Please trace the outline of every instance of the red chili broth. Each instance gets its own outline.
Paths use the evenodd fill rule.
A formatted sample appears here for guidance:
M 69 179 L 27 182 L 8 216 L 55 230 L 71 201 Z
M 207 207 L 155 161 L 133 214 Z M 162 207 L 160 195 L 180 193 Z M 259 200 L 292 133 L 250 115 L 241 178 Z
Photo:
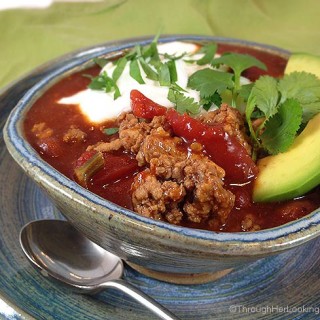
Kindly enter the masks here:
M 95 144 L 99 141 L 108 141 L 116 136 L 107 136 L 102 132 L 102 128 L 112 127 L 113 123 L 109 122 L 102 125 L 93 125 L 78 111 L 78 106 L 57 104 L 58 100 L 64 97 L 70 96 L 86 88 L 91 81 L 82 74 L 89 74 L 96 76 L 101 68 L 94 66 L 84 72 L 78 72 L 63 79 L 48 90 L 38 99 L 27 113 L 24 124 L 25 137 L 39 153 L 44 160 L 70 179 L 74 179 L 73 170 L 76 161 L 89 145 Z M 226 182 L 227 187 L 237 196 L 235 206 L 230 214 L 227 223 L 223 226 L 208 227 L 206 223 L 201 225 L 185 221 L 181 224 L 188 227 L 228 232 L 243 231 L 241 222 L 247 214 L 252 214 L 262 229 L 274 227 L 303 217 L 320 206 L 320 198 L 318 189 L 301 198 L 280 203 L 257 204 L 251 202 L 252 188 L 251 183 L 244 186 L 234 186 L 230 183 Z M 124 207 L 132 210 L 130 188 L 135 175 L 142 169 L 137 167 L 137 163 L 132 155 L 118 151 L 104 156 L 110 159 L 105 168 L 96 174 L 90 181 L 88 189 L 102 197 Z M 277 77 L 282 76 L 286 65 L 286 59 L 282 57 L 258 50 L 226 44 L 221 44 L 218 49 L 220 53 L 230 51 L 251 54 L 265 63 L 268 68 L 268 74 Z M 71 125 L 75 125 L 87 134 L 86 142 L 79 143 L 61 143 L 63 135 Z M 39 141 L 31 131 L 33 125 L 40 122 L 46 122 L 47 126 L 54 129 L 54 137 Z M 267 73 L 257 68 L 251 68 L 243 74 L 250 79 L 254 80 Z

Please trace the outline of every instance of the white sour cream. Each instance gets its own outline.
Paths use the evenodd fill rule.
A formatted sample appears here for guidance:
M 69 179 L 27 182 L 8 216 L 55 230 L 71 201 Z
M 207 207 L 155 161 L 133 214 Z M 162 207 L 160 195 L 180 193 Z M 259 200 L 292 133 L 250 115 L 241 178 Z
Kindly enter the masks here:
M 131 110 L 130 99 L 130 92 L 134 89 L 138 90 L 148 98 L 163 106 L 169 108 L 175 106 L 167 99 L 169 88 L 164 86 L 160 86 L 158 82 L 148 79 L 141 67 L 141 74 L 145 84 L 140 84 L 129 75 L 129 64 L 127 63 L 126 67 L 117 82 L 121 95 L 114 101 L 114 92 L 106 93 L 102 91 L 87 89 L 79 92 L 72 96 L 60 99 L 57 103 L 68 105 L 79 105 L 80 110 L 88 119 L 91 123 L 100 123 L 118 116 L 123 112 L 127 112 Z M 200 66 L 191 63 L 187 63 L 181 59 L 175 60 L 178 79 L 177 84 L 188 92 L 184 94 L 193 98 L 198 102 L 199 100 L 199 92 L 187 88 L 188 77 L 196 71 L 207 66 Z M 196 44 L 179 42 L 171 42 L 158 45 L 158 50 L 160 54 L 166 53 L 172 55 L 180 56 L 184 53 L 195 53 L 199 48 Z M 105 66 L 101 72 L 106 72 L 110 77 L 115 67 L 111 62 Z
M 57 103 L 68 105 L 78 105 L 81 111 L 88 119 L 91 123 L 99 123 L 116 118 L 123 112 L 128 112 L 131 110 L 130 93 L 134 88 L 139 91 L 148 98 L 157 103 L 167 108 L 174 107 L 173 103 L 167 99 L 169 88 L 164 86 L 160 86 L 159 82 L 148 79 L 142 68 L 140 68 L 142 77 L 146 84 L 140 84 L 129 75 L 129 62 L 125 68 L 117 83 L 121 96 L 114 100 L 114 92 L 106 93 L 102 91 L 89 89 L 83 90 L 72 96 L 60 99 Z M 177 84 L 186 91 L 184 95 L 193 98 L 197 103 L 201 99 L 198 91 L 187 88 L 188 77 L 198 70 L 209 67 L 209 65 L 200 66 L 195 63 L 188 63 L 181 59 L 175 60 L 177 73 Z M 158 45 L 158 52 L 163 55 L 165 53 L 179 57 L 185 53 L 192 54 L 198 52 L 199 46 L 195 44 L 180 42 L 171 42 Z M 110 78 L 116 66 L 112 62 L 108 62 L 101 72 L 106 72 Z M 202 54 L 195 54 L 192 59 L 198 59 L 202 57 Z M 249 81 L 243 77 L 240 82 L 245 83 Z

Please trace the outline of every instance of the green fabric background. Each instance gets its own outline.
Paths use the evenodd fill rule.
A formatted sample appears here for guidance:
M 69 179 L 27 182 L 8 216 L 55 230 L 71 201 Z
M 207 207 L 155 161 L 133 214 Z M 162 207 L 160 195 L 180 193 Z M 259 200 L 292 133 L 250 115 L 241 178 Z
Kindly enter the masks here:
M 0 11 L 0 88 L 4 86 L 40 64 L 65 53 L 79 48 L 112 40 L 145 35 L 155 35 L 160 29 L 162 34 L 197 34 L 221 36 L 244 39 L 273 45 L 293 51 L 308 52 L 320 55 L 320 1 L 316 0 L 106 0 L 94 3 L 57 3 L 45 10 L 14 10 Z

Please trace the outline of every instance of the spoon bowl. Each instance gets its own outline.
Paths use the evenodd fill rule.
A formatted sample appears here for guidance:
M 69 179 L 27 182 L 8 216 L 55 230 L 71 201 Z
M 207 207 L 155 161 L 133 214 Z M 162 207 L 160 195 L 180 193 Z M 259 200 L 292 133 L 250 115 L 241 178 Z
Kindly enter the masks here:
M 151 298 L 121 278 L 123 274 L 124 266 L 122 260 L 118 257 L 100 247 L 81 234 L 79 231 L 66 221 L 58 220 L 37 220 L 27 224 L 21 229 L 20 236 L 20 244 L 29 261 L 46 276 L 48 275 L 68 285 L 81 290 L 86 293 L 95 293 L 106 288 L 117 288 L 145 306 L 151 311 L 162 319 L 171 320 L 179 319 L 168 310 Z

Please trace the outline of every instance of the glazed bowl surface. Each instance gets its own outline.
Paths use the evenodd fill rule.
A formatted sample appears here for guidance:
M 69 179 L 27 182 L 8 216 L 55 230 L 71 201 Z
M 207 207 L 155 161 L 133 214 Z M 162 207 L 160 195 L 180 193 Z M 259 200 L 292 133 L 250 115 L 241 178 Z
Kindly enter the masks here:
M 92 59 L 100 56 L 117 57 L 121 51 L 136 45 L 150 43 L 153 37 L 145 37 L 98 45 L 67 55 L 44 66 L 44 70 L 51 68 L 51 72 L 30 89 L 21 99 L 10 115 L 4 129 L 4 137 L 7 148 L 14 159 L 31 179 L 42 188 L 65 217 L 86 236 L 102 247 L 121 257 L 125 261 L 139 271 L 162 280 L 185 283 L 204 282 L 216 279 L 242 265 L 274 254 L 278 254 L 307 242 L 320 234 L 320 208 L 298 220 L 275 228 L 252 232 L 243 232 L 225 233 L 194 229 L 177 226 L 143 217 L 102 198 L 92 193 L 60 173 L 45 162 L 26 140 L 23 130 L 24 117 L 34 102 L 51 86 L 68 75 L 86 68 L 92 63 Z M 274 47 L 238 40 L 203 36 L 173 35 L 161 37 L 160 42 L 179 41 L 204 42 L 213 41 L 254 48 L 258 50 L 271 52 L 287 59 L 291 53 Z

